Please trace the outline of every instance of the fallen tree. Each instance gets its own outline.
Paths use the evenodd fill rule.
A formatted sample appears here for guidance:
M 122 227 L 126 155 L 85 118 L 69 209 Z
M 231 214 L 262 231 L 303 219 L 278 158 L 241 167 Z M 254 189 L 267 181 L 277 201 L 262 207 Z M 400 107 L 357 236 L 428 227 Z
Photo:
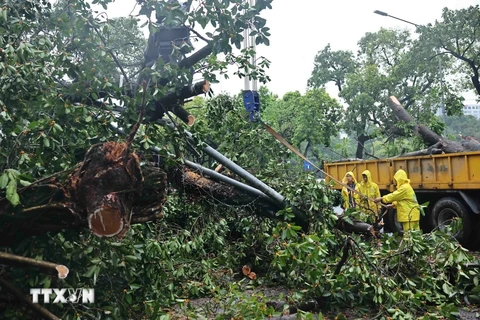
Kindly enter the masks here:
M 453 141 L 441 136 L 434 132 L 424 125 L 416 123 L 414 119 L 403 107 L 396 97 L 392 96 L 388 98 L 388 104 L 397 118 L 402 122 L 412 127 L 412 132 L 422 138 L 426 145 L 430 145 L 426 149 L 402 154 L 399 156 L 415 156 L 436 154 L 445 153 L 451 153 L 480 150 L 480 142 L 470 137 L 466 137 L 460 142 Z
M 200 169 L 178 164 L 155 168 L 152 151 L 139 156 L 131 147 L 140 124 L 150 125 L 172 114 L 188 125 L 193 125 L 196 119 L 183 107 L 186 100 L 198 95 L 212 93 L 208 80 L 193 81 L 194 74 L 211 75 L 224 67 L 210 66 L 205 60 L 208 56 L 222 52 L 229 53 L 234 39 L 220 42 L 223 33 L 241 33 L 247 24 L 237 25 L 235 30 L 224 30 L 224 26 L 218 26 L 215 35 L 203 36 L 194 28 L 196 19 L 214 20 L 233 7 L 237 10 L 243 3 L 239 1 L 233 2 L 218 12 L 191 11 L 191 2 L 170 1 L 153 6 L 149 3 L 138 3 L 142 8 L 140 13 L 149 19 L 150 33 L 143 54 L 143 61 L 135 61 L 140 68 L 129 73 L 125 64 L 125 53 L 112 48 L 124 45 L 109 31 L 105 27 L 118 27 L 121 34 L 121 24 L 111 24 L 105 13 L 94 16 L 90 6 L 79 0 L 71 4 L 59 2 L 55 8 L 40 1 L 33 1 L 23 8 L 11 3 L 1 10 L 10 13 L 0 25 L 6 36 L 0 42 L 11 43 L 9 48 L 0 50 L 0 58 L 8 64 L 7 72 L 1 74 L 0 83 L 5 84 L 0 106 L 5 124 L 0 132 L 2 159 L 0 163 L 0 197 L 0 245 L 11 245 L 26 237 L 52 231 L 87 228 L 98 236 L 124 236 L 132 223 L 141 223 L 161 217 L 162 207 L 167 197 L 167 183 L 193 194 L 212 194 L 231 204 L 250 202 L 260 197 L 258 202 L 261 214 L 270 215 L 278 209 L 261 191 L 256 193 L 240 182 L 232 188 L 233 179 L 210 180 Z M 88 142 L 73 152 L 68 144 L 75 145 L 80 136 L 60 137 L 52 133 L 66 133 L 82 120 L 86 117 L 89 124 L 94 119 L 107 125 L 105 137 L 91 147 Z M 36 179 L 21 177 L 30 167 L 17 170 L 18 164 L 29 164 L 30 158 L 42 156 L 46 168 L 52 160 L 76 152 L 80 163 L 65 162 L 64 171 L 44 176 L 33 171 Z M 36 28 L 50 28 L 49 19 L 41 19 L 38 25 L 28 25 L 28 29 L 21 31 L 3 25 L 6 20 L 14 18 L 16 14 L 32 19 L 55 16 L 60 28 L 65 27 L 65 35 L 53 32 L 45 38 L 37 39 L 39 32 Z M 61 52 L 63 64 L 59 67 L 30 74 L 28 68 L 33 63 L 55 65 L 44 60 L 59 58 L 48 54 L 53 51 Z M 254 7 L 248 14 L 240 13 L 234 17 L 237 21 L 256 21 L 258 14 L 269 6 L 263 5 Z M 137 124 L 122 143 L 117 131 L 108 124 L 120 123 L 123 128 L 129 128 L 134 117 L 138 118 Z M 10 87 L 12 72 L 18 76 L 25 94 L 19 94 L 16 88 Z M 32 34 L 26 50 L 16 32 Z M 95 127 L 89 128 L 80 128 L 88 137 L 100 135 Z M 200 39 L 206 43 L 194 53 L 192 42 Z M 69 20 L 84 28 L 82 32 L 72 29 Z M 51 147 L 62 140 L 62 154 Z M 110 110 L 120 111 L 121 115 L 107 120 L 105 116 L 114 114 Z M 85 110 L 84 114 L 76 118 L 72 117 L 75 110 Z M 50 119 L 46 124 L 37 119 L 39 114 Z M 174 157 L 181 162 L 185 155 L 181 152 Z M 245 52 L 241 60 L 248 60 L 251 52 Z M 70 63 L 70 59 L 71 55 L 78 56 L 76 63 Z M 43 101 L 41 105 L 32 107 L 32 101 Z M 19 135 L 16 142 L 4 138 Z M 39 109 L 38 114 L 20 111 Z M 121 78 L 119 85 L 114 85 L 117 75 Z M 22 126 L 24 130 L 18 135 L 15 131 Z M 176 149 L 181 143 L 170 141 Z M 238 58 L 230 53 L 229 59 L 234 60 Z M 31 79 L 35 90 L 29 89 Z M 258 66 L 253 72 L 263 72 Z M 11 71 L 13 64 L 19 69 Z M 89 41 L 79 41 L 90 36 Z M 79 48 L 83 42 L 87 47 Z

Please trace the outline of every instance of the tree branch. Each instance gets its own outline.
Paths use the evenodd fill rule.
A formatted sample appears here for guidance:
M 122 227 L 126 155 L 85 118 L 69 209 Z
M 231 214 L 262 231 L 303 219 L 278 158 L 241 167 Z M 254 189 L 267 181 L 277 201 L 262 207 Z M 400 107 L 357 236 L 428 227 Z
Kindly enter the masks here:
M 69 270 L 66 266 L 44 261 L 29 258 L 15 255 L 4 252 L 0 252 L 0 263 L 6 265 L 23 267 L 27 266 L 31 267 L 35 267 L 45 272 L 57 274 L 60 279 L 66 278 L 69 272 Z
M 107 43 L 106 41 L 99 31 L 97 27 L 91 24 L 90 24 L 94 29 L 104 45 L 106 50 L 107 50 L 114 60 L 116 64 L 119 68 L 127 83 L 130 84 L 129 78 L 123 68 L 115 54 L 114 54 L 112 50 L 111 50 L 107 47 Z
M 342 251 L 343 253 L 341 258 L 337 265 L 335 270 L 334 275 L 338 275 L 340 273 L 341 269 L 347 260 L 348 258 L 348 253 L 350 249 L 352 244 L 351 239 L 350 237 L 347 237 Z
M 5 278 L 0 277 L 0 286 L 1 286 L 22 301 L 32 310 L 45 319 L 52 320 L 62 320 L 53 314 L 42 306 L 38 304 L 34 304 L 31 300 L 30 296 L 25 295 L 16 288 L 10 283 L 4 279 Z
M 465 62 L 469 65 L 475 75 L 471 77 L 471 79 L 476 90 L 479 95 L 480 93 L 480 87 L 479 74 L 478 67 L 476 66 L 474 61 L 463 56 L 449 48 L 448 48 L 440 41 L 441 45 L 447 52 L 448 53 L 460 60 Z
M 191 27 L 184 24 L 184 27 L 188 28 L 191 32 L 192 32 L 199 38 L 204 41 L 208 43 L 211 41 L 200 34 L 200 33 L 195 30 Z

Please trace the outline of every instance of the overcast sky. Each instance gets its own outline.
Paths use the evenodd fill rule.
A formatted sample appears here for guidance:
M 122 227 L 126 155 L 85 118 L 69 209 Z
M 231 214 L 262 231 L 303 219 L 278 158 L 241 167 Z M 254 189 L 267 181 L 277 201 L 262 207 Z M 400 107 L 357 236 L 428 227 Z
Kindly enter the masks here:
M 267 19 L 267 26 L 271 28 L 270 46 L 257 46 L 257 54 L 265 56 L 272 62 L 268 74 L 272 80 L 267 86 L 275 93 L 281 96 L 288 91 L 297 91 L 304 92 L 313 67 L 313 61 L 316 53 L 330 43 L 333 50 L 357 50 L 357 42 L 365 33 L 378 31 L 381 27 L 388 28 L 402 28 L 409 29 L 413 32 L 416 27 L 394 19 L 374 14 L 373 10 L 380 10 L 397 17 L 419 24 L 433 23 L 437 19 L 441 19 L 442 8 L 458 9 L 480 4 L 480 0 L 335 0 L 331 1 L 323 0 L 273 0 L 273 9 L 267 11 L 261 15 Z M 236 93 L 243 89 L 244 81 L 232 76 L 231 78 L 213 86 L 215 93 L 221 92 Z M 134 6 L 135 0 L 117 0 L 114 4 L 110 4 L 108 12 L 110 17 L 128 15 Z M 328 89 L 330 94 L 337 95 L 333 87 Z

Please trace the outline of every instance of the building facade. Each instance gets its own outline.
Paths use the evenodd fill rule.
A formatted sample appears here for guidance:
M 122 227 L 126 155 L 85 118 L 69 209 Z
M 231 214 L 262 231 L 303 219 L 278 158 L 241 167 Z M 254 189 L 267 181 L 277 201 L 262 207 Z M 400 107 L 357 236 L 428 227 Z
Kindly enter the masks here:
M 477 118 L 478 119 L 480 119 L 480 104 L 465 104 L 463 111 L 464 115 L 471 115 Z
M 470 115 L 475 117 L 478 119 L 480 119 L 480 104 L 476 103 L 467 103 L 469 104 L 465 104 L 462 110 L 464 115 Z M 436 116 L 442 116 L 442 108 L 438 108 L 436 112 Z

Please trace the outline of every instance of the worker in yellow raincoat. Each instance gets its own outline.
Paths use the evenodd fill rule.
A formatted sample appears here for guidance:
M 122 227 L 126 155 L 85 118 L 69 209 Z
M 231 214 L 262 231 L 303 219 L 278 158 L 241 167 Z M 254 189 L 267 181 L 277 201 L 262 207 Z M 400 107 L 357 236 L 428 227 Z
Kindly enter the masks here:
M 355 192 L 352 190 L 356 190 L 357 182 L 356 180 L 353 172 L 347 172 L 344 177 L 342 181 L 342 182 L 344 186 L 341 191 L 343 200 L 344 200 L 342 207 L 345 211 L 346 210 L 350 208 L 356 208 L 356 200 L 357 198 Z M 345 187 L 346 184 L 349 188 Z
M 357 189 L 361 195 L 357 194 L 357 202 L 359 209 L 368 214 L 376 215 L 379 213 L 380 205 L 374 202 L 373 200 L 381 196 L 379 188 L 377 184 L 372 180 L 371 173 L 368 169 L 362 172 L 362 180 L 357 184 Z
M 420 215 L 419 205 L 414 191 L 410 184 L 410 182 L 405 171 L 400 169 L 395 173 L 394 178 L 397 190 L 382 197 L 378 197 L 375 199 L 375 203 L 383 202 L 386 203 L 392 203 L 397 210 L 397 218 L 400 223 L 402 223 L 404 231 L 411 230 L 418 230 L 420 229 L 419 225 Z

